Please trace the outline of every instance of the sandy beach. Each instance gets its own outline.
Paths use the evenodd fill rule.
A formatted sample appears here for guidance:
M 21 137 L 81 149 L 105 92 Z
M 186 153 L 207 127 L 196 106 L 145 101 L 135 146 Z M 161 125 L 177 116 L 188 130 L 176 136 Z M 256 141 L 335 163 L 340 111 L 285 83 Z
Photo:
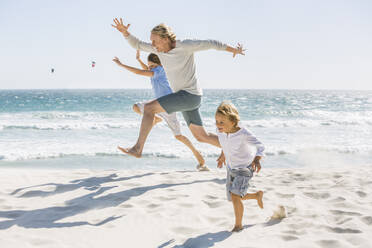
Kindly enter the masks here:
M 254 201 L 246 201 L 243 222 L 245 229 L 238 233 L 230 233 L 234 222 L 232 204 L 225 199 L 225 169 L 208 172 L 184 171 L 168 171 L 162 172 L 123 170 L 76 170 L 12 169 L 8 168 L 0 170 L 0 247 L 159 247 L 331 247 L 372 247 L 372 171 L 370 166 L 351 170 L 346 168 L 318 169 L 264 169 L 252 179 L 251 191 L 259 189 L 264 191 L 264 210 L 260 209 Z M 285 206 L 287 217 L 280 220 L 269 219 L 279 205 Z

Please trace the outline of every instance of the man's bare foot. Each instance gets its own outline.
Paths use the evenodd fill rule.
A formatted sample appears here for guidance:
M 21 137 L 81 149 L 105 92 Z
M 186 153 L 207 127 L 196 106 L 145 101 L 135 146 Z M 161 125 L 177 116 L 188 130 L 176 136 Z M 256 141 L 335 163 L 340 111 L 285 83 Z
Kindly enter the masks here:
M 243 227 L 241 226 L 234 226 L 234 228 L 230 231 L 233 232 L 239 232 L 243 230 Z
M 135 147 L 129 148 L 123 148 L 119 146 L 117 148 L 124 153 L 135 157 L 138 158 L 142 157 L 141 156 L 141 153 L 138 151 L 137 150 Z
M 262 201 L 263 197 L 263 192 L 262 191 L 258 191 L 257 194 L 257 202 L 260 208 L 263 208 L 263 199 Z

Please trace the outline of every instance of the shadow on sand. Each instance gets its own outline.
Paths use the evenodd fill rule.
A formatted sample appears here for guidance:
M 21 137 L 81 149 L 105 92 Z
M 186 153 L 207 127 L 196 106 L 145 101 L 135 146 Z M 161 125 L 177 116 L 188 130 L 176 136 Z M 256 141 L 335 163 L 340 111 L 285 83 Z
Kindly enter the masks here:
M 212 247 L 217 243 L 222 241 L 225 240 L 230 237 L 233 233 L 229 231 L 219 231 L 221 232 L 212 233 L 208 233 L 192 238 L 187 239 L 183 244 L 174 246 L 171 248 L 197 248 Z M 245 225 L 243 227 L 243 231 L 254 226 L 261 225 L 265 227 L 270 226 L 281 223 L 281 220 L 274 220 L 270 219 L 270 220 L 264 223 L 259 224 Z M 171 244 L 175 242 L 175 238 L 170 240 L 157 247 L 159 248 L 164 248 Z
M 139 178 L 146 176 L 150 176 L 155 173 L 146 173 L 146 174 L 131 176 L 133 177 L 122 177 L 118 178 L 117 174 L 112 174 L 107 176 L 101 177 L 93 177 L 82 179 L 73 180 L 69 183 L 65 184 L 61 184 L 53 183 L 43 184 L 27 187 L 17 189 L 10 194 L 12 195 L 21 194 L 17 197 L 45 197 L 67 192 L 70 191 L 76 190 L 80 188 L 84 188 L 84 189 L 93 191 L 101 187 L 101 185 L 105 183 L 125 181 L 127 180 Z M 34 190 L 30 190 L 29 189 L 41 187 L 48 187 L 49 185 L 56 188 L 52 191 Z M 29 191 L 23 192 L 28 189 Z
M 112 216 L 93 224 L 85 221 L 71 222 L 60 222 L 60 220 L 97 209 L 101 209 L 118 206 L 133 197 L 137 197 L 147 192 L 152 190 L 199 183 L 212 182 L 220 184 L 225 182 L 219 179 L 203 180 L 197 180 L 192 182 L 169 184 L 160 184 L 152 186 L 139 187 L 99 196 L 109 190 L 118 186 L 101 187 L 101 184 L 108 182 L 114 182 L 132 179 L 153 174 L 149 173 L 141 175 L 115 179 L 115 174 L 106 177 L 98 178 L 90 178 L 72 181 L 71 184 L 56 184 L 52 183 L 44 185 L 56 185 L 56 190 L 52 192 L 36 191 L 27 192 L 23 193 L 22 197 L 40 196 L 46 196 L 73 190 L 83 187 L 94 187 L 95 191 L 91 193 L 66 201 L 64 206 L 49 207 L 45 208 L 30 210 L 20 210 L 0 211 L 0 217 L 10 219 L 0 222 L 0 229 L 7 229 L 15 225 L 26 228 L 52 228 L 69 227 L 85 225 L 89 225 L 98 226 L 110 222 L 123 216 Z M 15 190 L 12 194 L 16 193 L 27 188 Z
M 201 248 L 202 247 L 212 247 L 217 243 L 222 241 L 226 239 L 230 236 L 232 235 L 232 233 L 227 231 L 219 231 L 221 232 L 212 233 L 208 233 L 198 236 L 194 238 L 190 238 L 187 240 L 181 245 L 177 245 L 172 247 L 172 248 L 176 248 L 197 247 Z M 158 248 L 164 248 L 169 245 L 175 241 L 176 240 L 172 239 L 158 246 Z

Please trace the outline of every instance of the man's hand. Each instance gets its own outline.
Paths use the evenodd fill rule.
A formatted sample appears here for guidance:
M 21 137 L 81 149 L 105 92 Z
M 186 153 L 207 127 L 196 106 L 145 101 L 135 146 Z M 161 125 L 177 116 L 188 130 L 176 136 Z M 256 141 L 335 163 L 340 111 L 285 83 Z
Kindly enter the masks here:
M 234 50 L 233 55 L 234 58 L 237 54 L 245 55 L 244 51 L 247 49 L 243 49 L 243 47 L 239 42 L 238 45 Z
M 254 171 L 258 173 L 261 169 L 261 166 L 260 161 L 261 157 L 258 156 L 257 155 L 251 165 L 253 170 Z
M 117 18 L 113 19 L 113 20 L 115 24 L 116 25 L 111 24 L 111 26 L 115 28 L 120 32 L 126 37 L 130 35 L 129 34 L 128 30 L 130 26 L 130 24 L 126 25 L 123 24 L 123 21 L 121 17 L 120 20 L 120 21 Z
M 137 50 L 136 57 L 137 60 L 140 60 L 140 50 Z
M 223 164 L 226 165 L 224 153 L 222 151 L 219 157 L 216 161 L 218 162 L 217 164 L 217 168 L 222 168 Z

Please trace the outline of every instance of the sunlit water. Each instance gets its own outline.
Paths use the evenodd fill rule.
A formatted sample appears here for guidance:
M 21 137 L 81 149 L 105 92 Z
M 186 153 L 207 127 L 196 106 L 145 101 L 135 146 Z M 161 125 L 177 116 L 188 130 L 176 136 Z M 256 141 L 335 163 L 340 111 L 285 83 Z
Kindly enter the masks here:
M 142 117 L 132 111 L 132 103 L 153 98 L 151 90 L 3 90 L 0 93 L 0 166 L 5 167 L 95 168 L 104 169 L 194 169 L 197 163 L 188 149 L 173 137 L 171 131 L 163 122 L 153 129 L 146 143 L 142 160 L 125 156 L 116 149 L 116 145 L 130 146 L 135 143 Z M 372 91 L 308 91 L 286 90 L 204 90 L 203 102 L 201 108 L 205 128 L 211 132 L 215 132 L 214 117 L 215 110 L 222 100 L 230 100 L 236 105 L 240 113 L 243 125 L 252 131 L 266 146 L 266 156 L 262 165 L 267 167 L 352 166 L 372 165 Z M 193 137 L 179 113 L 183 133 L 190 138 L 205 157 L 209 166 L 213 168 L 220 150 L 207 144 L 198 143 Z

